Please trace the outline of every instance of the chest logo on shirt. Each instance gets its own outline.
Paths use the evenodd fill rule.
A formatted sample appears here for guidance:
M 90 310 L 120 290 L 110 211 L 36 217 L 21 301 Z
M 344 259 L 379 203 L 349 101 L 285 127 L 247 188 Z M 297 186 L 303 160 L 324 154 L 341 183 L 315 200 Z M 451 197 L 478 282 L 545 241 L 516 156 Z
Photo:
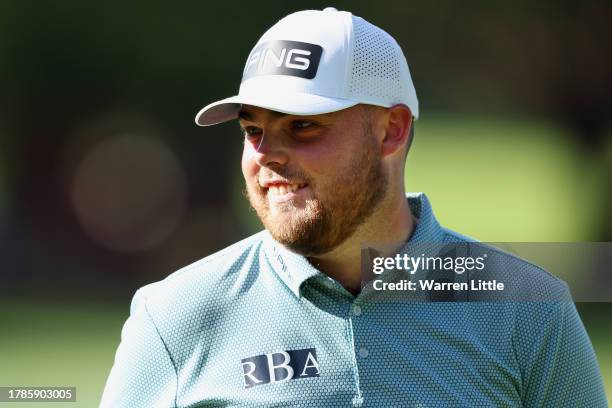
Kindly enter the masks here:
M 274 352 L 264 354 L 243 359 L 241 361 L 244 379 L 245 388 L 250 388 L 254 386 L 270 383 L 275 383 L 298 379 L 314 377 L 319 377 L 320 371 L 315 348 L 309 348 L 307 349 L 293 350 Z

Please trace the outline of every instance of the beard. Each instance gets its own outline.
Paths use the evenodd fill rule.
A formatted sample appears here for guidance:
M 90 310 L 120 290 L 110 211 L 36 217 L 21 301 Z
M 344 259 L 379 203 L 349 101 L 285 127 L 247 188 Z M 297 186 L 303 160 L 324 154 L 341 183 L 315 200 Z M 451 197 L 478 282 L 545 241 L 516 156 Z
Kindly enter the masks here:
M 388 182 L 382 163 L 382 156 L 373 136 L 371 126 L 366 126 L 362 135 L 363 142 L 358 153 L 346 161 L 345 165 L 318 183 L 312 180 L 302 170 L 290 169 L 285 166 L 273 169 L 261 168 L 262 172 L 267 171 L 270 175 L 275 174 L 287 180 L 307 183 L 313 195 L 301 205 L 291 202 L 277 204 L 277 208 L 271 208 L 264 189 L 257 182 L 251 183 L 247 182 L 245 193 L 250 203 L 264 226 L 275 240 L 294 252 L 306 256 L 315 256 L 327 253 L 348 239 L 370 216 L 386 194 Z

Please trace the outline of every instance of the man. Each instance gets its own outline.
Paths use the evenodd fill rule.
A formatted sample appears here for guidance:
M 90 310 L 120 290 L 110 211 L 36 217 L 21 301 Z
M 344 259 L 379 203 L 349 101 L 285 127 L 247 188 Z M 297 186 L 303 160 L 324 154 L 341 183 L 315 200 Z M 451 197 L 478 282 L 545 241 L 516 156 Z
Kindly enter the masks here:
M 101 404 L 105 407 L 269 406 L 340 407 L 457 407 L 487 406 L 514 407 L 607 406 L 594 353 L 564 283 L 527 262 L 487 249 L 504 267 L 500 276 L 519 293 L 528 293 L 532 302 L 467 302 L 452 293 L 440 302 L 380 297 L 372 286 L 394 283 L 392 270 L 380 274 L 381 280 L 367 273 L 374 259 L 368 259 L 362 272 L 362 252 L 387 260 L 417 254 L 430 243 L 436 248 L 471 241 L 438 225 L 426 195 L 404 193 L 403 168 L 419 106 L 404 55 L 394 39 L 381 29 L 349 13 L 330 8 L 320 11 L 303 11 L 286 16 L 266 32 L 247 58 L 239 94 L 204 107 L 195 120 L 202 127 L 238 118 L 244 133 L 242 168 L 249 200 L 266 229 L 136 292 Z

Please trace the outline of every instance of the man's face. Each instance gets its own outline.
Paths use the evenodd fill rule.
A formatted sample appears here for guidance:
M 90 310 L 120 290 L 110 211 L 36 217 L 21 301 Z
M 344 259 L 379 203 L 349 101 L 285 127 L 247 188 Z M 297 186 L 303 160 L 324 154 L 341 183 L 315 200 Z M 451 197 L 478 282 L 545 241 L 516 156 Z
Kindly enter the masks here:
M 242 168 L 246 183 L 246 193 L 251 205 L 256 211 L 264 226 L 276 240 L 296 252 L 309 257 L 327 253 L 349 238 L 370 215 L 386 193 L 387 179 L 382 163 L 380 146 L 373 135 L 369 120 L 371 113 L 365 106 L 358 106 L 329 114 L 310 116 L 287 115 L 256 107 L 244 106 L 240 115 L 240 124 L 245 134 Z

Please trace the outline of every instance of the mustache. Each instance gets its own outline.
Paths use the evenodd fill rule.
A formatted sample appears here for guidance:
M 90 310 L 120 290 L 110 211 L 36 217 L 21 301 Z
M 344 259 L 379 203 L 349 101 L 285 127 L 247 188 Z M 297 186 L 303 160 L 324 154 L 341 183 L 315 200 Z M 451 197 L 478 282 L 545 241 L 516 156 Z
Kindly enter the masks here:
M 281 179 L 286 180 L 290 182 L 294 182 L 305 183 L 310 184 L 310 180 L 308 176 L 302 171 L 293 169 L 279 168 L 280 169 L 271 170 L 267 169 L 267 170 L 262 169 L 258 176 L 258 183 L 261 185 L 264 181 L 268 180 L 277 179 Z

